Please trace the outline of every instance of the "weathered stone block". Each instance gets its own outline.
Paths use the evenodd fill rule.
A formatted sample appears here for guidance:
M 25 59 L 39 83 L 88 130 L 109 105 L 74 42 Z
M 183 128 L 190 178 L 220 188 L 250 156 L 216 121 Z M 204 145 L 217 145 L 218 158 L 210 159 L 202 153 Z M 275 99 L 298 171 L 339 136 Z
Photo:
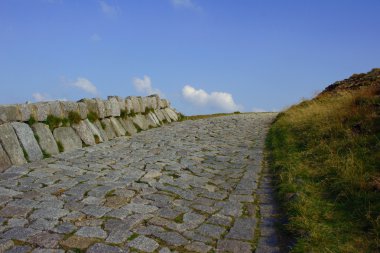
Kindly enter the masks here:
M 37 161 L 42 159 L 43 155 L 41 150 L 36 139 L 35 140 L 34 134 L 31 128 L 27 124 L 19 122 L 11 122 L 12 125 L 21 144 L 23 148 L 27 154 L 30 161 Z
M 63 109 L 64 115 L 65 117 L 69 117 L 68 116 L 70 112 L 75 112 L 79 113 L 78 104 L 76 102 L 66 101 L 62 101 L 60 102 Z
M 148 115 L 154 122 L 156 126 L 160 126 L 161 124 L 159 120 L 156 115 L 152 112 L 151 111 Z
M 2 123 L 21 120 L 21 116 L 19 111 L 17 105 L 4 105 L 0 106 L 0 124 Z
M 103 142 L 104 141 L 103 136 L 98 128 L 92 123 L 87 119 L 84 120 L 85 123 L 91 131 L 94 137 L 94 138 L 96 142 L 95 136 L 99 136 L 98 137 L 99 142 Z
M 98 112 L 98 115 L 100 119 L 104 118 L 105 116 L 105 106 L 103 100 L 102 100 L 98 98 L 95 99 Z
M 126 131 L 125 130 L 116 118 L 112 117 L 111 116 L 110 120 L 113 127 L 117 136 L 119 137 L 120 136 L 124 136 Z
M 147 108 L 148 109 L 150 108 L 149 104 L 149 100 L 148 97 L 141 97 L 141 108 L 142 112 L 145 112 Z
M 111 116 L 116 117 L 120 116 L 120 108 L 118 100 L 117 101 L 116 97 L 108 97 L 108 101 L 110 102 L 111 109 L 110 107 L 111 112 Z
M 173 121 L 178 121 L 178 115 L 172 110 L 174 109 L 172 109 L 168 107 L 169 108 L 166 108 L 164 109 L 168 115 L 171 119 Z
M 103 128 L 103 127 L 100 121 L 98 120 L 94 122 L 94 124 L 99 131 L 101 138 L 102 139 L 104 140 L 102 141 L 108 141 L 109 139 L 107 134 Z
M 86 123 L 82 120 L 77 124 L 73 124 L 72 127 L 76 132 L 77 134 L 86 145 L 96 145 L 95 140 L 91 130 Z
M 148 127 L 148 123 L 143 115 L 138 114 L 137 116 L 136 114 L 136 116 L 132 118 L 133 123 L 137 125 L 141 130 L 146 130 L 150 127 Z
M 25 163 L 27 162 L 24 156 L 23 151 L 20 145 L 16 134 L 11 124 L 10 123 L 6 123 L 2 125 L 0 125 L 0 141 L 10 160 L 12 164 L 16 165 L 20 165 Z
M 161 111 L 161 110 L 158 109 L 154 111 L 155 116 L 156 115 L 160 122 L 162 122 L 165 118 L 165 117 Z
M 119 104 L 119 105 L 120 110 L 124 110 L 127 108 L 125 108 L 126 106 L 125 99 L 119 96 L 114 97 L 116 98 Z
M 30 118 L 31 112 L 29 106 L 26 104 L 20 104 L 18 105 L 20 116 L 20 121 L 28 121 Z
M 154 109 L 159 109 L 159 103 L 160 99 L 158 95 L 156 94 L 151 95 L 149 96 L 150 100 L 151 108 Z
M 153 119 L 150 114 L 146 115 L 145 114 L 145 118 L 148 125 L 148 128 L 153 127 L 157 127 L 157 125 L 155 121 Z
M 61 118 L 65 117 L 65 115 L 62 108 L 60 101 L 52 101 L 47 103 L 50 109 L 50 114 L 56 117 Z
M 132 97 L 127 97 L 125 100 L 125 107 L 126 111 L 128 114 L 132 112 L 130 111 L 133 110 L 133 104 L 131 98 Z
M 10 160 L 8 156 L 3 148 L 1 144 L 0 145 L 0 172 L 2 172 L 8 168 L 12 165 Z
M 71 127 L 59 127 L 54 130 L 53 134 L 56 141 L 61 143 L 64 149 L 64 151 L 71 151 L 82 147 L 82 142 L 80 138 Z
M 34 104 L 35 112 L 35 119 L 38 121 L 44 121 L 46 120 L 48 115 L 50 114 L 50 110 L 49 106 L 47 102 L 42 102 L 40 103 L 36 103 Z
M 77 105 L 78 103 L 78 107 L 79 113 L 81 117 L 81 119 L 86 119 L 88 114 L 88 111 L 86 103 L 82 102 L 78 102 Z
M 112 124 L 109 118 L 104 118 L 106 119 L 102 119 L 101 122 L 102 123 L 104 124 L 105 128 L 104 130 L 109 140 L 112 139 L 116 138 L 117 136 L 114 129 L 113 128 Z
M 112 115 L 112 106 L 110 101 L 108 100 L 104 100 L 103 103 L 104 103 L 105 111 L 105 117 L 111 117 Z
M 132 107 L 131 112 L 132 110 L 136 113 L 138 113 L 142 112 L 141 109 L 140 101 L 139 101 L 138 97 L 129 97 L 129 99 L 130 99 L 132 103 Z
M 33 124 L 32 129 L 35 135 L 39 136 L 39 144 L 42 150 L 49 154 L 54 155 L 59 153 L 58 147 L 55 140 L 53 135 L 48 126 L 42 123 L 37 123 Z
M 129 135 L 133 135 L 137 133 L 137 129 L 135 127 L 131 118 L 126 118 L 128 119 L 122 119 L 120 120 L 124 122 L 124 125 L 123 125 L 126 130 L 126 131 Z
M 166 109 L 162 109 L 160 110 L 161 112 L 164 116 L 166 120 L 170 123 L 172 121 L 170 117 L 166 111 L 164 110 Z

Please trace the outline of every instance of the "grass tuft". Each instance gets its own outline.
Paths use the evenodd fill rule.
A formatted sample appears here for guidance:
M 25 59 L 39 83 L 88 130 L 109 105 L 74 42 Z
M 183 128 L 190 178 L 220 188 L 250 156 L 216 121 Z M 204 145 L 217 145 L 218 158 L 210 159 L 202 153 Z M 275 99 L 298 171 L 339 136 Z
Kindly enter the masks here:
M 68 119 L 71 125 L 72 124 L 76 124 L 80 123 L 81 119 L 81 117 L 79 113 L 75 111 L 70 111 L 68 115 Z
M 99 117 L 97 113 L 92 111 L 90 111 L 87 116 L 87 119 L 92 123 L 94 123 L 97 119 L 98 121 Z
M 29 126 L 31 126 L 37 122 L 38 121 L 34 118 L 35 117 L 31 115 L 27 123 L 28 123 Z
M 53 115 L 48 115 L 45 123 L 49 126 L 49 127 L 52 132 L 54 129 L 59 127 L 62 123 L 62 119 Z

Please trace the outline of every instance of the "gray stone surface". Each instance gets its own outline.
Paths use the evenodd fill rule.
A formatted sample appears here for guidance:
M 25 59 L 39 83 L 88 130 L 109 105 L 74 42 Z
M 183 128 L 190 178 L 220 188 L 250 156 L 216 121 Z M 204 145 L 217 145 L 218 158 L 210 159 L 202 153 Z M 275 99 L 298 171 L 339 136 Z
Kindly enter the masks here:
M 95 100 L 97 111 L 97 113 L 100 119 L 104 118 L 105 116 L 105 107 L 104 102 L 100 99 L 96 98 Z
M 115 132 L 118 137 L 123 136 L 125 135 L 126 131 L 120 123 L 119 120 L 113 117 L 110 118 L 110 119 L 112 126 L 115 131 Z
M 28 156 L 29 161 L 37 161 L 43 158 L 42 152 L 38 143 L 34 136 L 34 134 L 31 128 L 27 124 L 19 122 L 12 122 L 12 127 L 13 127 L 21 145 L 23 149 L 24 149 Z
M 86 124 L 84 120 L 82 120 L 77 124 L 73 124 L 72 127 L 83 142 L 87 145 L 93 145 L 97 144 L 95 142 L 94 136 L 89 126 L 89 124 Z
M 131 98 L 132 97 L 129 97 L 125 98 L 125 107 L 126 111 L 128 114 L 132 112 L 130 111 L 135 109 L 133 109 L 133 104 Z
M 105 117 L 111 117 L 112 115 L 112 105 L 111 101 L 107 100 L 104 100 L 103 103 L 104 103 L 105 113 Z
M 42 150 L 43 150 L 47 153 L 53 155 L 58 154 L 59 152 L 56 142 L 53 135 L 48 126 L 48 125 L 41 123 L 36 123 L 32 125 L 32 129 L 35 135 L 37 135 L 39 139 L 38 142 Z
M 50 101 L 52 102 L 48 102 L 50 113 L 48 113 L 56 117 L 63 118 L 65 115 L 61 104 L 60 101 Z
M 110 109 L 111 115 L 109 116 L 115 117 L 119 117 L 120 115 L 120 109 L 119 102 L 116 97 L 111 96 L 107 98 L 110 103 Z
M 77 103 L 76 102 L 68 101 L 61 101 L 61 106 L 63 110 L 64 116 L 65 117 L 67 118 L 68 117 L 70 112 L 75 112 L 79 113 L 79 108 Z M 40 121 L 39 119 L 38 121 Z
M 141 105 L 138 97 L 128 97 L 127 99 L 131 101 L 132 106 L 131 111 L 133 111 L 135 113 L 140 113 L 144 111 L 141 111 Z
M 89 112 L 87 107 L 86 103 L 82 102 L 77 102 L 78 106 L 78 110 L 81 117 L 81 119 L 84 119 L 82 120 L 86 119 Z
M 143 116 L 145 115 L 138 114 L 136 115 L 134 115 L 136 116 L 132 118 L 133 123 L 139 127 L 139 128 L 143 130 L 147 130 L 149 128 L 148 126 L 148 122 L 147 122 L 145 117 Z
M 105 127 L 103 130 L 105 131 L 106 135 L 109 140 L 113 139 L 117 137 L 117 135 L 115 131 L 113 126 L 112 125 L 111 120 L 108 118 L 104 118 L 106 119 L 102 119 L 101 122 Z
M 271 190 L 267 174 L 260 176 L 263 156 L 262 150 L 268 125 L 276 114 L 260 114 L 237 115 L 201 120 L 180 122 L 153 129 L 128 137 L 121 137 L 96 145 L 57 155 L 49 159 L 9 168 L 5 173 L 0 173 L 0 245 L 15 251 L 49 252 L 78 249 L 84 252 L 170 252 L 252 252 L 257 241 L 260 252 L 280 252 L 278 236 L 273 222 L 276 212 L 270 194 Z M 8 244 L 9 239 L 28 244 L 28 248 Z M 262 218 L 253 218 L 258 207 Z M 149 108 L 151 101 L 145 98 L 144 102 Z M 260 234 L 254 235 L 255 229 L 260 229 Z
M 103 138 L 103 141 L 107 141 L 109 140 L 108 136 L 106 132 L 103 128 L 102 123 L 101 125 L 101 121 L 97 120 L 94 123 L 94 124 L 98 130 L 100 134 L 102 140 Z
M 131 118 L 128 118 L 124 119 L 120 119 L 124 122 L 123 126 L 126 131 L 126 134 L 131 135 L 133 135 L 137 133 L 137 129 L 135 127 Z
M 7 154 L 0 143 L 0 172 L 4 171 L 5 170 L 11 166 L 12 165 L 10 160 Z
M 92 134 L 94 137 L 94 139 L 96 135 L 97 136 L 99 137 L 99 142 L 103 142 L 105 141 L 104 138 L 105 132 L 104 134 L 91 122 L 87 119 L 85 119 L 84 122 L 90 130 Z M 106 140 L 108 140 L 107 138 Z
M 165 111 L 171 119 L 173 121 L 178 121 L 178 115 L 175 113 L 173 109 L 169 108 L 166 108 L 164 109 Z
M 22 149 L 20 145 L 16 134 L 11 124 L 9 123 L 5 123 L 7 124 L 0 125 L 0 141 L 4 150 L 5 150 L 12 164 L 16 165 L 20 165 L 25 163 L 27 162 L 24 156 L 23 150 Z
M 7 122 L 16 121 L 20 120 L 21 118 L 21 116 L 17 105 L 0 105 L 0 124 Z
M 37 121 L 45 121 L 50 113 L 50 108 L 48 102 L 41 102 L 33 104 L 34 110 L 34 116 Z
M 53 134 L 56 141 L 61 143 L 63 147 L 65 152 L 74 150 L 82 147 L 82 142 L 80 138 L 71 127 L 61 127 L 54 129 Z
M 145 236 L 140 236 L 128 243 L 128 246 L 144 252 L 154 252 L 159 246 L 159 245 L 156 241 Z
M 20 117 L 20 121 L 28 121 L 30 118 L 31 113 L 30 108 L 28 105 L 29 104 L 20 104 L 18 105 L 17 105 L 19 112 Z

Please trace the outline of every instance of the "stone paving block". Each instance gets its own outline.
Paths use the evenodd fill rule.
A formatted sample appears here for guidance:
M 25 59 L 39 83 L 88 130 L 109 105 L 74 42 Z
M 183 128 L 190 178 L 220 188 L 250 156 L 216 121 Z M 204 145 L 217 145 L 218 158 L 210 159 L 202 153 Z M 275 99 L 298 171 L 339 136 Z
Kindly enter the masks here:
M 95 243 L 98 240 L 95 238 L 91 238 L 81 237 L 74 235 L 60 242 L 60 245 L 66 248 L 85 250 L 86 249 L 91 245 Z
M 6 251 L 6 253 L 28 253 L 33 249 L 29 246 L 14 246 L 14 247 Z
M 127 244 L 128 246 L 144 252 L 154 252 L 159 246 L 159 244 L 154 240 L 144 236 L 139 236 Z
M 95 238 L 99 238 L 103 239 L 107 238 L 107 233 L 99 227 L 81 227 L 75 234 L 75 235 L 83 237 Z
M 80 138 L 71 127 L 61 127 L 54 129 L 53 134 L 56 141 L 61 143 L 64 149 L 64 151 L 71 151 L 82 147 L 82 141 Z
M 32 211 L 32 208 L 16 206 L 8 205 L 7 206 L 0 210 L 0 216 L 5 217 L 21 217 L 26 218 L 28 214 Z
M 12 127 L 13 127 L 21 145 L 23 149 L 24 149 L 28 156 L 29 161 L 37 161 L 42 159 L 43 155 L 39 145 L 37 141 L 34 136 L 34 134 L 31 128 L 27 124 L 19 122 L 12 122 Z
M 197 232 L 203 235 L 217 239 L 219 239 L 221 236 L 226 230 L 224 227 L 216 226 L 218 225 L 207 224 L 203 224 L 195 230 L 197 231 Z
M 174 246 L 178 246 L 185 245 L 188 243 L 188 240 L 180 234 L 176 232 L 162 232 L 158 233 L 153 234 L 170 245 Z
M 8 123 L 0 125 L 0 141 L 3 148 L 6 152 L 12 164 L 16 165 L 20 165 L 25 163 L 27 162 L 24 156 L 24 154 L 15 132 L 11 124 Z
M 49 154 L 54 155 L 59 153 L 58 147 L 55 140 L 53 135 L 48 126 L 48 125 L 41 123 L 36 123 L 32 125 L 32 129 L 34 133 L 34 134 L 38 136 L 38 142 L 42 150 Z
M 6 239 L 10 239 L 22 241 L 26 241 L 29 237 L 39 233 L 40 231 L 34 229 L 21 227 L 15 227 L 8 230 L 2 235 L 2 238 Z
M 36 234 L 28 238 L 28 242 L 34 245 L 45 248 L 52 248 L 50 249 L 56 248 L 59 246 L 59 242 L 62 238 L 63 237 L 62 235 L 54 234 L 47 232 L 40 232 L 42 233 Z
M 254 218 L 237 218 L 235 221 L 233 226 L 229 232 L 226 236 L 226 238 L 241 240 L 251 241 L 254 237 L 254 233 L 256 226 L 256 219 Z
M 88 253 L 122 253 L 126 252 L 126 251 L 118 247 L 114 246 L 107 245 L 102 243 L 97 243 L 88 248 L 89 249 L 85 252 Z
M 222 252 L 243 253 L 252 253 L 252 247 L 250 243 L 234 240 L 219 240 L 217 246 L 217 252 Z

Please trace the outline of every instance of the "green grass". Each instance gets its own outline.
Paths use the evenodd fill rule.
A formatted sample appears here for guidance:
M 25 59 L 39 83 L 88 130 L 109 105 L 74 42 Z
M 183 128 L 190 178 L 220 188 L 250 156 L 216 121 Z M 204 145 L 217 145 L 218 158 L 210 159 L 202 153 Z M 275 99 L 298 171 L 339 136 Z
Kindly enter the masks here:
M 23 146 L 22 148 L 23 154 L 24 156 L 28 163 L 29 162 L 30 162 L 28 153 L 26 151 Z
M 80 123 L 81 119 L 81 117 L 79 113 L 75 111 L 70 111 L 68 115 L 68 119 L 71 125 L 72 124 L 76 124 Z
M 120 113 L 120 117 L 123 119 L 126 119 L 128 116 L 127 111 L 122 109 L 121 109 Z
M 87 116 L 87 119 L 92 123 L 94 123 L 97 119 L 98 121 L 99 117 L 97 113 L 92 111 L 90 111 Z
M 101 143 L 100 142 L 100 137 L 99 136 L 95 134 L 94 136 L 93 134 L 95 142 L 97 144 Z
M 50 158 L 51 156 L 51 154 L 50 154 L 44 150 L 42 148 L 43 157 L 46 158 Z
M 286 228 L 297 240 L 291 252 L 378 252 L 380 248 L 380 145 L 380 87 L 367 87 L 360 90 L 335 94 L 325 94 L 309 101 L 304 101 L 279 115 L 270 130 L 267 139 L 267 149 L 269 153 L 269 163 L 275 174 L 278 193 L 289 220 Z
M 48 115 L 45 123 L 46 123 L 49 127 L 52 132 L 54 129 L 59 127 L 62 123 L 62 118 L 54 116 L 55 115 Z
M 34 116 L 31 115 L 27 123 L 28 123 L 29 126 L 31 126 L 37 122 L 37 121 Z

